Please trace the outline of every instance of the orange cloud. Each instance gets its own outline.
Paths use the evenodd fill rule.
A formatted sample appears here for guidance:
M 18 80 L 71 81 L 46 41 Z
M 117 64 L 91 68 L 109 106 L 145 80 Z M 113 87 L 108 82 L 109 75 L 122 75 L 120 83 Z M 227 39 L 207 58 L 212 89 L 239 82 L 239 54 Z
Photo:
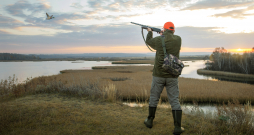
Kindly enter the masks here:
M 11 34 L 5 30 L 0 29 L 0 33 L 4 33 Z

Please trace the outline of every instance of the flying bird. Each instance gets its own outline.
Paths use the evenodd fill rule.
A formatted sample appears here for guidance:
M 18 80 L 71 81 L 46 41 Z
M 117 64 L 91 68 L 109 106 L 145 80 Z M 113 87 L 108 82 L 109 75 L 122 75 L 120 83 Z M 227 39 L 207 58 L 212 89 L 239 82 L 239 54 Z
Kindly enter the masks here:
M 46 12 L 47 18 L 45 19 L 49 20 L 54 18 L 53 15 L 49 16 Z

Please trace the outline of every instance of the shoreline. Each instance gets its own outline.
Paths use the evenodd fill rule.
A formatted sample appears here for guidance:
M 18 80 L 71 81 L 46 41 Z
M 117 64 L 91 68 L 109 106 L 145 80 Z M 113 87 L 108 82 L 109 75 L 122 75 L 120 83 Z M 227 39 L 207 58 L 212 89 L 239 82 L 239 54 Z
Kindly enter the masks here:
M 198 69 L 197 72 L 198 74 L 211 75 L 225 76 L 228 77 L 235 77 L 240 78 L 253 79 L 254 82 L 254 75 L 250 74 L 243 74 L 230 72 L 218 71 L 214 71 L 202 69 Z

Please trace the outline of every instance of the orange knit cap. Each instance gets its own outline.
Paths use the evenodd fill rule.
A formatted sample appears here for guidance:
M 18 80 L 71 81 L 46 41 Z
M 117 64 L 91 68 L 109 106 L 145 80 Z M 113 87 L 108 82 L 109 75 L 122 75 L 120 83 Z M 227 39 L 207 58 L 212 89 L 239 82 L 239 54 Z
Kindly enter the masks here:
M 173 30 L 171 31 L 175 30 L 174 24 L 171 22 L 167 22 L 164 24 L 164 28 L 166 29 Z

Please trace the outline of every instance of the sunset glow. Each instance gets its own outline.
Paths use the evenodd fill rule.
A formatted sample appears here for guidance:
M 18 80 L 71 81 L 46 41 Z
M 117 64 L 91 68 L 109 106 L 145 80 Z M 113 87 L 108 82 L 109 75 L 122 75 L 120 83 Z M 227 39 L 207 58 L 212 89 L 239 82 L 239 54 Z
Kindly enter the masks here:
M 237 53 L 250 52 L 253 50 L 251 49 L 243 49 L 240 48 L 236 49 L 229 49 L 228 52 Z

